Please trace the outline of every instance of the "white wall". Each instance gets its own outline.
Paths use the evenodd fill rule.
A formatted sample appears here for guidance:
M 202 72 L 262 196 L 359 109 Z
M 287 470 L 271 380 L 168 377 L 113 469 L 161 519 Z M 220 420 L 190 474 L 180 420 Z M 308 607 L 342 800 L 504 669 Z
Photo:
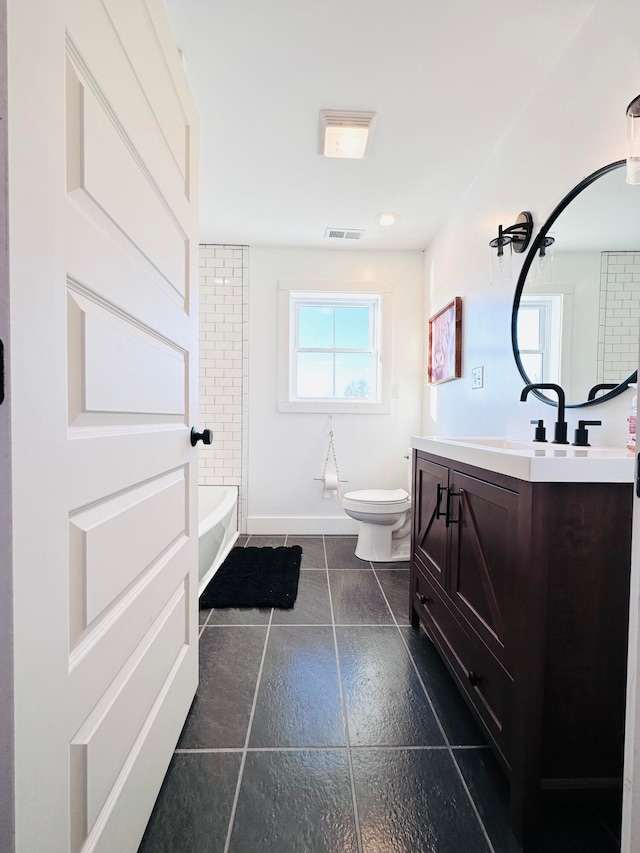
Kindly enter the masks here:
M 420 431 L 424 371 L 423 254 L 419 252 L 369 252 L 359 247 L 336 250 L 310 250 L 251 247 L 250 262 L 249 313 L 249 430 L 248 533 L 345 533 L 357 530 L 356 524 L 344 514 L 336 498 L 322 499 L 322 484 L 313 479 L 321 476 L 329 439 L 330 415 L 277 412 L 278 371 L 278 280 L 319 280 L 382 281 L 394 284 L 392 382 L 399 385 L 399 399 L 393 399 L 390 415 L 333 415 L 333 425 L 340 475 L 349 481 L 342 490 L 405 487 L 407 478 L 405 459 L 411 433 Z
M 556 251 L 553 262 L 553 282 L 551 286 L 542 288 L 547 293 L 564 293 L 563 318 L 563 342 L 561 363 L 562 367 L 560 383 L 567 394 L 567 402 L 578 402 L 586 400 L 590 387 L 601 381 L 598 362 L 598 343 L 600 312 L 600 276 L 601 254 L 597 252 L 568 252 Z
M 520 114 L 429 249 L 425 259 L 426 312 L 430 315 L 455 295 L 463 296 L 463 379 L 426 390 L 423 429 L 424 434 L 531 436 L 530 418 L 543 416 L 550 425 L 555 419 L 555 410 L 531 398 L 524 404 L 518 401 L 523 383 L 511 355 L 510 316 L 514 286 L 491 287 L 488 282 L 488 242 L 496 235 L 498 223 L 510 226 L 521 209 L 533 212 L 535 233 L 561 198 L 588 173 L 625 156 L 625 110 L 630 100 L 640 92 L 640 53 L 637 34 L 640 30 L 640 5 L 634 0 L 601 0 L 567 49 L 529 102 L 524 103 Z M 588 409 L 568 410 L 569 433 L 579 417 L 602 419 L 603 426 L 591 432 L 593 443 L 623 444 L 626 430 L 626 414 L 631 402 L 630 390 L 614 401 Z M 484 389 L 470 389 L 470 369 L 481 365 L 485 367 Z M 514 285 L 524 256 L 514 255 Z M 491 97 L 491 92 L 477 95 Z

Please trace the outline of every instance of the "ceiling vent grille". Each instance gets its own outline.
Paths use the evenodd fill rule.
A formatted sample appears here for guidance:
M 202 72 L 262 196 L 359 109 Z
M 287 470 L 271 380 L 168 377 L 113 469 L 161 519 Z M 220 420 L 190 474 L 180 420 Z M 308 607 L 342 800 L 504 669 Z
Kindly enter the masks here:
M 347 239 L 356 240 L 360 239 L 364 236 L 365 232 L 364 230 L 350 229 L 326 228 L 325 233 L 325 238 L 340 239 Z

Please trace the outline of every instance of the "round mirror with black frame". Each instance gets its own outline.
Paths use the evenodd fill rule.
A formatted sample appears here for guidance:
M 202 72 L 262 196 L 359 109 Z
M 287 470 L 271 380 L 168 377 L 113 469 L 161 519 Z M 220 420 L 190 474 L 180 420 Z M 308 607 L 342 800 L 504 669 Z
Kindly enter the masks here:
M 526 384 L 545 382 L 561 385 L 565 392 L 568 407 L 584 407 L 601 403 L 620 394 L 637 378 L 638 334 L 640 327 L 640 188 L 625 183 L 625 161 L 621 160 L 603 167 L 584 179 L 566 195 L 553 211 L 532 243 L 518 279 L 512 313 L 512 343 L 515 361 Z M 547 403 L 556 406 L 558 401 L 537 390 L 534 394 Z

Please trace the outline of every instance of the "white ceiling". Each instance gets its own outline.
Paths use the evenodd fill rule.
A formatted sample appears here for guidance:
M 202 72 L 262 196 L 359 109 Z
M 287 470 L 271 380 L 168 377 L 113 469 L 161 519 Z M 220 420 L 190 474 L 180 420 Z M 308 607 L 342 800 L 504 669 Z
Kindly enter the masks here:
M 536 0 L 530 4 L 510 0 L 352 0 L 164 0 L 174 32 L 181 48 L 200 116 L 201 184 L 201 240 L 206 242 L 285 246 L 420 249 L 427 245 L 530 96 L 573 37 L 597 0 Z M 376 110 L 377 119 L 369 156 L 361 161 L 324 158 L 317 153 L 318 114 L 321 109 Z M 365 238 L 357 242 L 324 239 L 325 227 L 366 229 Z M 374 223 L 375 214 L 390 210 L 400 214 L 400 224 L 386 229 Z

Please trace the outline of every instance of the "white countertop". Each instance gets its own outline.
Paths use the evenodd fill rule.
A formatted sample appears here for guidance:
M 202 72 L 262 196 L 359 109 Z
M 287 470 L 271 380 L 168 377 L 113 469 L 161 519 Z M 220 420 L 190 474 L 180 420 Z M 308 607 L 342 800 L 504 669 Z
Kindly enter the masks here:
M 630 483 L 634 481 L 635 465 L 635 454 L 625 448 L 605 447 L 581 447 L 514 440 L 497 437 L 465 437 L 459 438 L 432 436 L 411 436 L 411 447 L 426 452 L 451 460 L 476 466 L 483 469 L 531 482 L 609 482 Z

